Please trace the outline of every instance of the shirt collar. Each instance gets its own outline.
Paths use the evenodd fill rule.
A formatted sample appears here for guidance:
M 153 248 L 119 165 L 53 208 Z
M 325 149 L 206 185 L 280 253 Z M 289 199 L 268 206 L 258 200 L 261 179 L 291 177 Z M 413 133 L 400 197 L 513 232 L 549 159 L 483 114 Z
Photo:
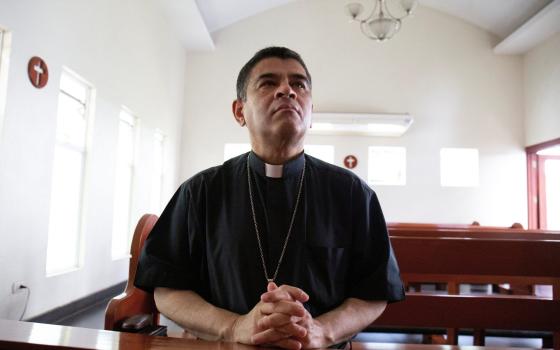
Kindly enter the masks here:
M 303 152 L 295 158 L 282 165 L 271 165 L 266 163 L 258 157 L 255 153 L 251 151 L 248 156 L 249 164 L 250 168 L 254 171 L 261 176 L 274 177 L 279 177 L 286 178 L 299 175 L 303 169 L 305 153 Z

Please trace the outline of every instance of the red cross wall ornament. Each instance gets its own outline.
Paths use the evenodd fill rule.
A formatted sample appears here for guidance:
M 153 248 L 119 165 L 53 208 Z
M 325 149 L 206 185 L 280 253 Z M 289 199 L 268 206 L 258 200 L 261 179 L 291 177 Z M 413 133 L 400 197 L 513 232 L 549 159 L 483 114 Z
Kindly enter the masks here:
M 46 64 L 42 58 L 35 56 L 29 60 L 28 67 L 28 75 L 31 83 L 34 87 L 39 89 L 45 87 L 48 81 L 48 68 Z
M 358 163 L 358 162 L 357 158 L 353 155 L 349 155 L 344 158 L 344 166 L 349 169 L 352 169 L 356 167 Z

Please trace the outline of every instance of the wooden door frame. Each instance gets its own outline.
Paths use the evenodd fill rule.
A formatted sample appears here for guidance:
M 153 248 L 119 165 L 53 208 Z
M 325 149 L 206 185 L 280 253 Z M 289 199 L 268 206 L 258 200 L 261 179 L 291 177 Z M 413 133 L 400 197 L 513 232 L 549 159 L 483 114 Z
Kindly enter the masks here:
M 528 213 L 528 229 L 536 229 L 541 228 L 542 223 L 544 222 L 546 213 L 544 211 L 546 203 L 540 201 L 544 198 L 539 192 L 544 190 L 543 174 L 542 166 L 539 168 L 539 158 L 537 152 L 553 146 L 560 145 L 560 138 L 526 147 L 527 165 Z

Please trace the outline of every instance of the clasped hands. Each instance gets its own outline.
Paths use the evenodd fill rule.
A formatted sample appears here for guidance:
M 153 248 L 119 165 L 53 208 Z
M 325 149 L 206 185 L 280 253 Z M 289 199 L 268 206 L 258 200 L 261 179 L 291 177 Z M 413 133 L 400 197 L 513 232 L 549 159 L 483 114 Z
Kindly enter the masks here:
M 241 343 L 255 345 L 264 345 L 296 350 L 302 349 L 326 347 L 330 345 L 330 341 L 324 326 L 318 320 L 313 318 L 303 305 L 310 297 L 301 289 L 287 285 L 278 286 L 271 281 L 267 287 L 267 292 L 261 295 L 261 299 L 249 313 L 238 317 L 232 327 L 232 336 L 234 341 Z

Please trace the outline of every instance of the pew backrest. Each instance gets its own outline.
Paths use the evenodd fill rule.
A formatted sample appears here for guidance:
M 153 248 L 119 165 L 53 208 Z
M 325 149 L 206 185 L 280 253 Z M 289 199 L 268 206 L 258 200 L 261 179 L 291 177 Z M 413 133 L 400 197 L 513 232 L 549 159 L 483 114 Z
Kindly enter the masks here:
M 392 235 L 390 239 L 401 271 L 401 276 L 405 283 L 424 282 L 447 283 L 449 294 L 428 294 L 409 292 L 405 301 L 389 305 L 383 315 L 373 323 L 373 327 L 380 327 L 400 328 L 404 327 L 425 328 L 448 328 L 448 335 L 454 333 L 451 343 L 458 341 L 455 330 L 460 328 L 518 330 L 553 331 L 554 348 L 560 350 L 560 239 L 544 239 L 502 238 L 399 236 Z M 449 295 L 458 293 L 459 283 L 513 283 L 546 284 L 552 285 L 552 298 L 516 295 Z

